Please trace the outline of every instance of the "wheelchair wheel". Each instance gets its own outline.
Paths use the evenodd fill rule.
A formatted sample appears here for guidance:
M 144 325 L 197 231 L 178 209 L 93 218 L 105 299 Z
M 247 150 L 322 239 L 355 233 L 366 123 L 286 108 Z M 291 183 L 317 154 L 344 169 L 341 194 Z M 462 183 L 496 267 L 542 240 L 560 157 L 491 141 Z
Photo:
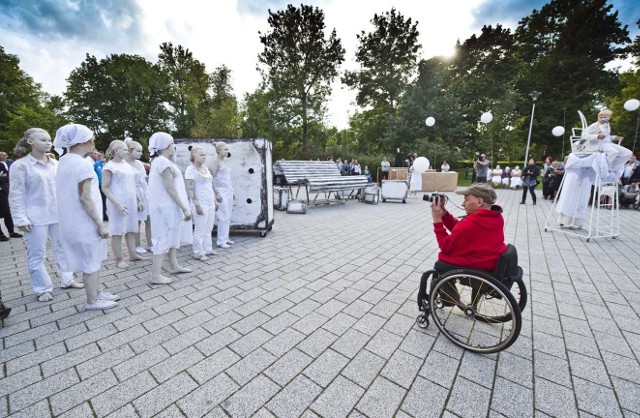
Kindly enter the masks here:
M 496 279 L 482 272 L 467 270 L 454 270 L 441 276 L 432 288 L 430 296 L 430 311 L 436 325 L 445 336 L 455 344 L 465 349 L 479 353 L 491 353 L 504 350 L 515 342 L 520 332 L 522 323 L 521 312 L 518 303 L 508 289 Z

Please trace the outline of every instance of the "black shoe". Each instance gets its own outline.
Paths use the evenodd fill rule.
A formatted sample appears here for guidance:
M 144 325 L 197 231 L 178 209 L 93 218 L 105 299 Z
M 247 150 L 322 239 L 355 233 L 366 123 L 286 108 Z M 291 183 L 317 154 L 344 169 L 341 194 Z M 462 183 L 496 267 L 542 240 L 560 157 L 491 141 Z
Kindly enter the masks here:
M 520 204 L 525 204 L 524 200 L 523 202 L 520 202 Z
M 4 319 L 9 316 L 10 312 L 11 312 L 11 308 L 6 307 L 0 300 L 0 320 Z
M 3 234 L 1 235 L 0 236 L 0 241 L 9 241 L 9 237 L 8 237 Z
M 9 237 L 10 236 L 12 238 L 21 238 L 24 236 L 21 234 L 17 233 L 13 232 L 15 233 L 10 233 Z
M 536 202 L 534 200 L 533 205 L 536 205 Z

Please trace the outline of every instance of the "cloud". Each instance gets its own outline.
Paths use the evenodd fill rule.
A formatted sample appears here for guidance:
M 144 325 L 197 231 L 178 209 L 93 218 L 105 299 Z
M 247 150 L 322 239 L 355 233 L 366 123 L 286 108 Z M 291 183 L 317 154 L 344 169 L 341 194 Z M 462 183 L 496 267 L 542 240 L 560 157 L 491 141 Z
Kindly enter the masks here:
M 49 41 L 54 40 L 82 40 L 86 42 L 100 42 L 136 44 L 140 38 L 140 29 L 137 22 L 140 10 L 134 0 L 102 0 L 98 1 L 82 0 L 0 0 L 0 26 L 8 31 Z
M 528 16 L 532 13 L 534 9 L 539 10 L 549 1 L 541 0 L 502 0 L 498 2 L 494 1 L 487 1 L 472 11 L 475 19 L 474 26 L 481 27 L 484 25 L 493 25 L 499 23 L 506 27 L 515 28 L 520 20 L 524 17 Z

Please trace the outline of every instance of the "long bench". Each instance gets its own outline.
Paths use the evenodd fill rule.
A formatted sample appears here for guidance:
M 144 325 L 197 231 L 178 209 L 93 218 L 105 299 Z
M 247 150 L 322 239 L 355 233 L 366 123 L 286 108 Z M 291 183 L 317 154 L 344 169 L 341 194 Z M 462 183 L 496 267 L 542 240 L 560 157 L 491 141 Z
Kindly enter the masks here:
M 299 198 L 300 191 L 304 189 L 307 204 L 311 205 L 332 203 L 336 202 L 344 203 L 348 197 L 352 197 L 357 191 L 365 188 L 368 184 L 368 179 L 365 175 L 342 176 L 336 164 L 330 161 L 279 160 L 273 165 L 274 177 L 279 185 L 289 187 L 291 198 Z M 314 194 L 313 202 L 309 197 Z M 318 199 L 319 195 L 323 195 L 323 199 Z

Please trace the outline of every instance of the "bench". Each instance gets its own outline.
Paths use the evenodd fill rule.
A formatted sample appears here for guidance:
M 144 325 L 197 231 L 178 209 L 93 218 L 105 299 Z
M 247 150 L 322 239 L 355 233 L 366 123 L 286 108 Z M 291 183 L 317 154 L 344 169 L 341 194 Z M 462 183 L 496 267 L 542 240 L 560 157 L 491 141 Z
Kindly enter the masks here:
M 273 166 L 275 182 L 282 186 L 289 187 L 291 198 L 297 199 L 301 190 L 305 191 L 307 204 L 316 205 L 316 204 L 345 203 L 346 198 L 354 196 L 354 192 L 365 188 L 368 184 L 368 179 L 365 175 L 347 176 L 342 176 L 336 164 L 331 161 L 310 161 L 288 160 L 279 160 Z M 313 201 L 309 200 L 311 194 L 315 194 Z M 317 200 L 320 195 L 324 195 L 324 199 Z

